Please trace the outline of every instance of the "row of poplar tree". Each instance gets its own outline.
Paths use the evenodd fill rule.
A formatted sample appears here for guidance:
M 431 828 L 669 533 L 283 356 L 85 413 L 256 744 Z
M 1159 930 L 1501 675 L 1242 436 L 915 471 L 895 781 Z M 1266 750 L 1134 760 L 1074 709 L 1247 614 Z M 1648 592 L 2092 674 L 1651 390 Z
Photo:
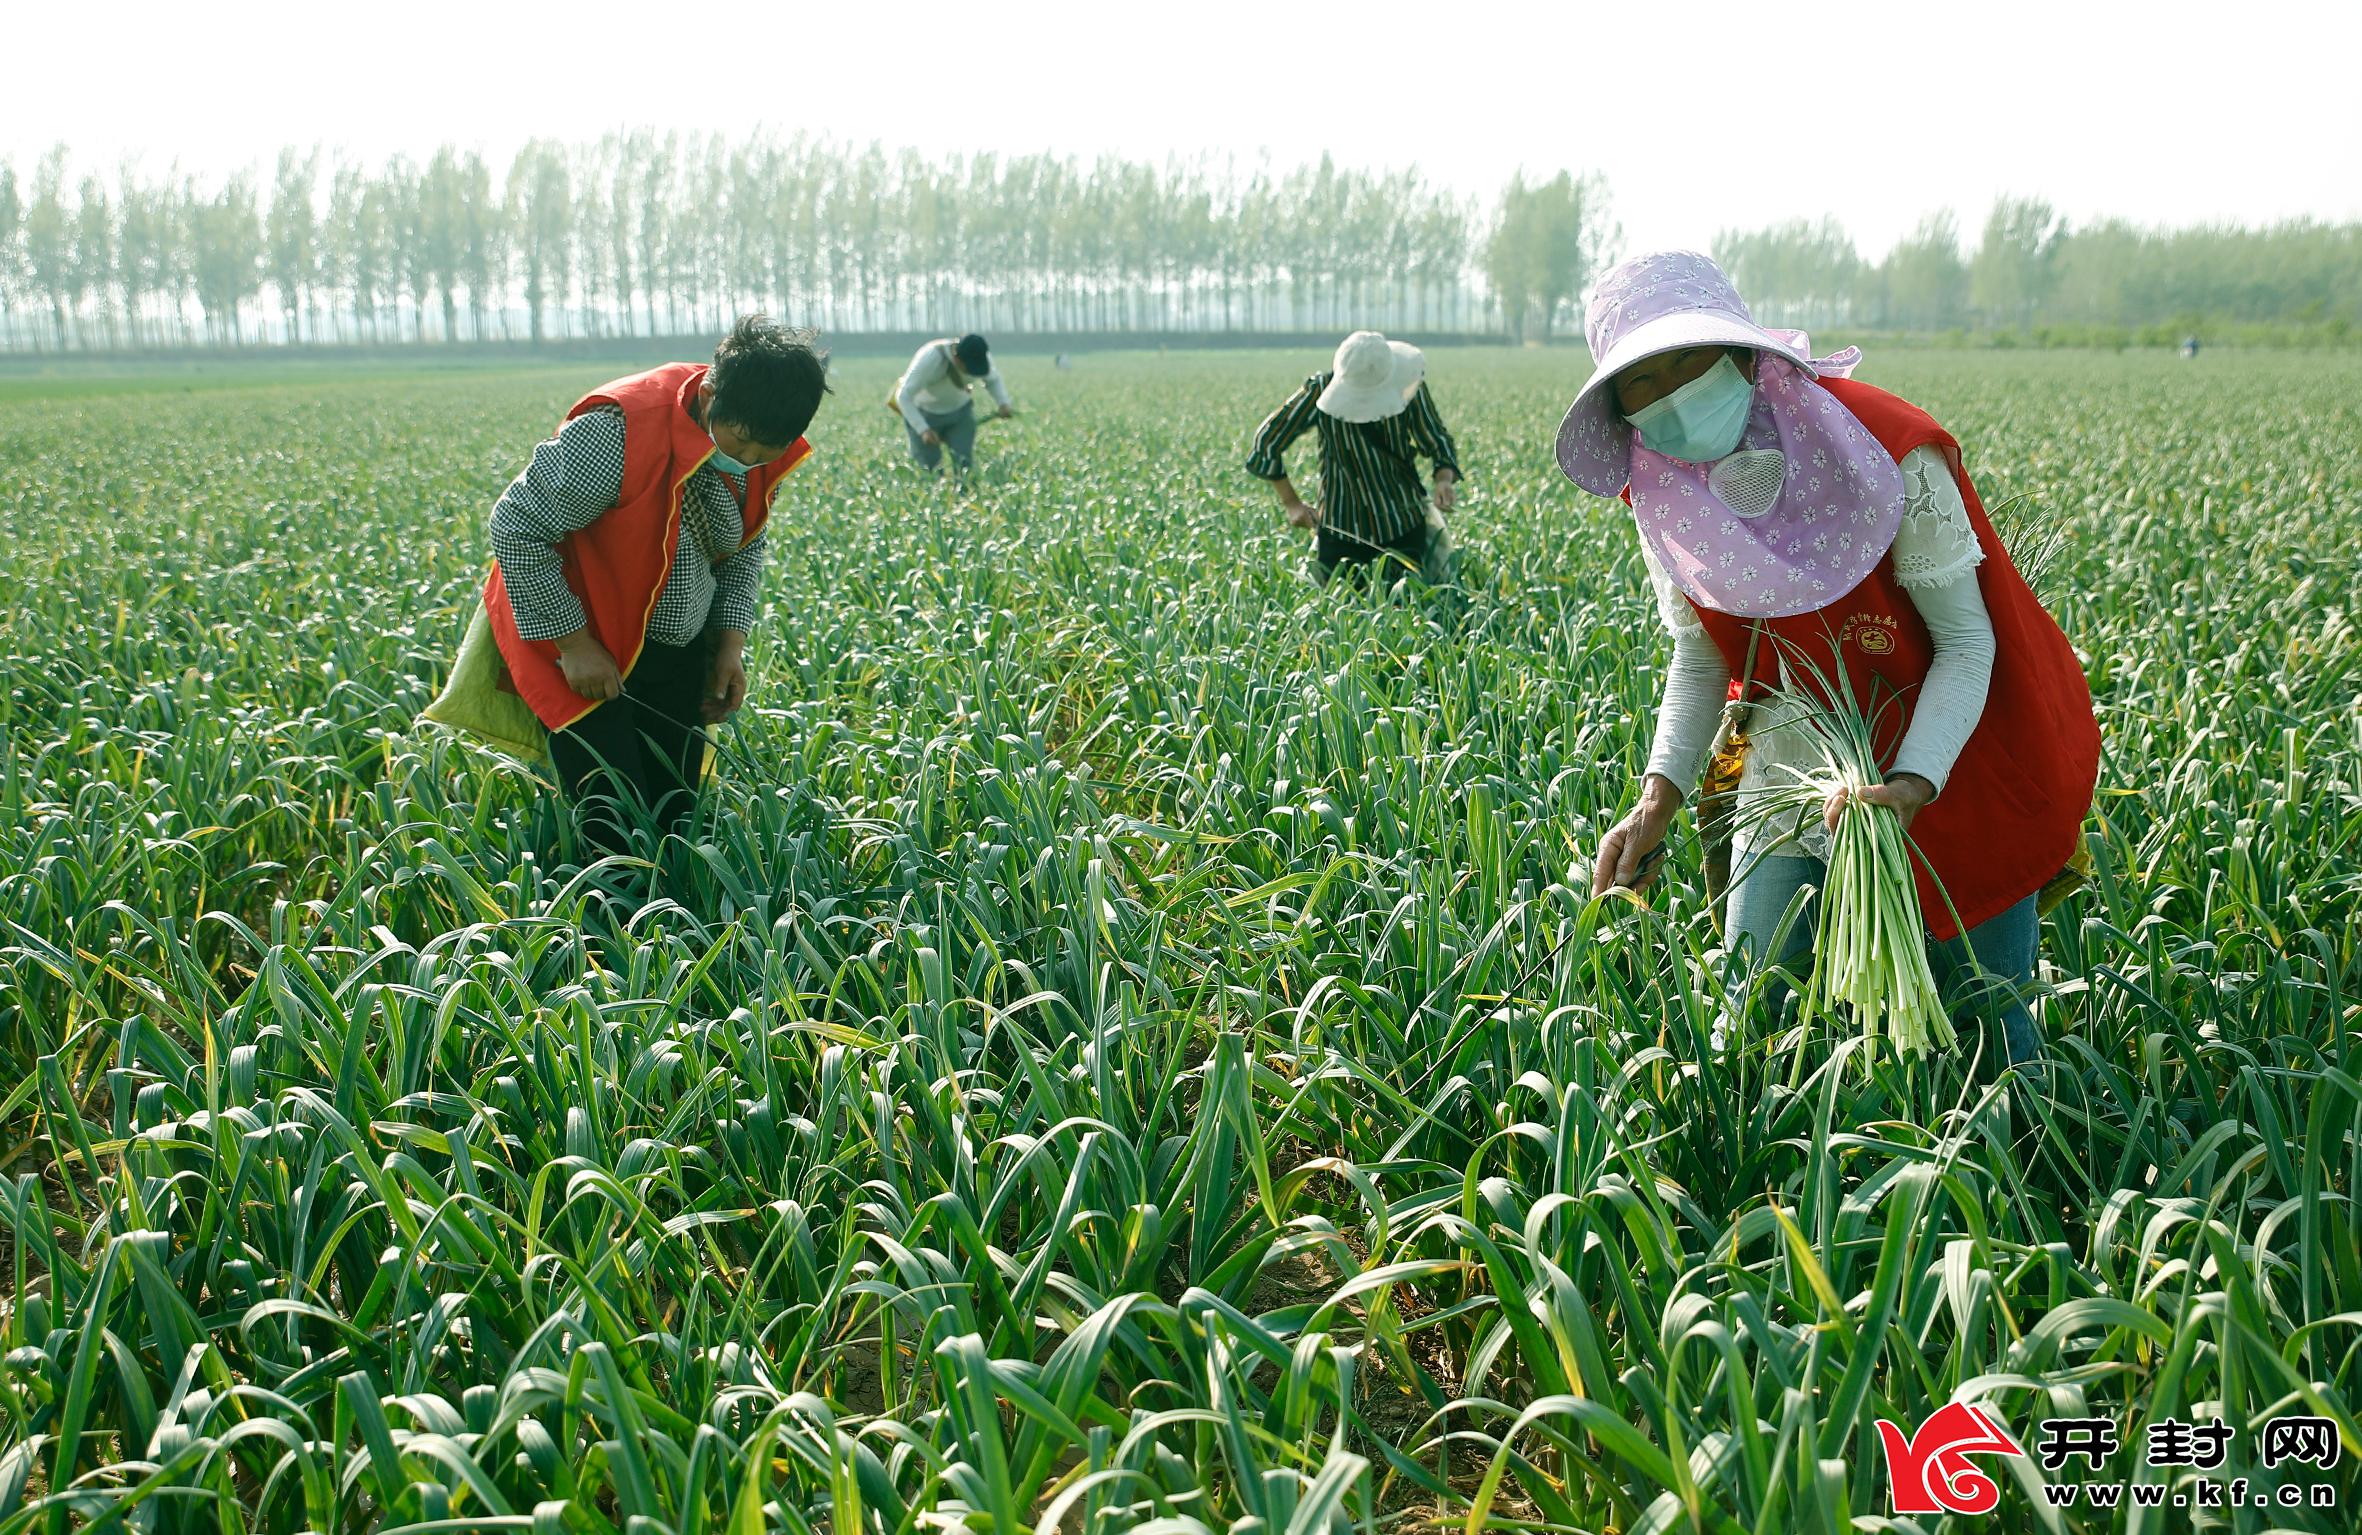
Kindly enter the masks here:
M 1415 171 L 1363 172 L 1328 161 L 1287 169 L 1208 159 L 1164 163 L 998 155 L 932 157 L 804 137 L 735 139 L 635 131 L 584 144 L 530 141 L 504 167 L 457 148 L 371 167 L 311 150 L 283 150 L 270 177 L 114 174 L 78 167 L 62 145 L 24 170 L 0 161 L 0 344 L 20 349 L 148 349 L 168 346 L 605 338 L 713 331 L 729 314 L 755 306 L 832 331 L 1231 332 L 1377 327 L 1546 337 L 1575 321 L 1586 282 L 1618 254 L 1620 237 L 1603 183 L 1591 175 L 1512 180 L 1489 205 L 1425 182 Z M 2362 246 L 2352 225 L 2150 231 L 2112 223 L 2069 229 L 2045 203 L 2005 198 L 1973 241 L 1938 213 L 1878 262 L 1866 261 L 1834 220 L 1723 234 L 1714 247 L 1768 320 L 1883 329 L 2182 326 L 2210 318 L 2340 327 L 2362 319 Z
M 2109 219 L 2071 226 L 2043 199 L 2005 197 L 1996 202 L 1977 237 L 1967 241 L 1950 211 L 1930 214 L 1878 262 L 1866 261 L 1837 220 L 1797 220 L 1761 230 L 1725 233 L 1714 251 L 1756 307 L 1805 325 L 1850 325 L 1920 331 L 1974 330 L 2073 341 L 2168 339 L 2209 332 L 2243 338 L 2338 342 L 2362 335 L 2362 226 L 2298 220 L 2257 228 L 2217 224 L 2158 230 Z
M 1605 221 L 1596 183 L 1566 176 L 1506 193 L 1487 230 L 1478 206 L 1407 171 L 1371 174 L 1322 163 L 1284 171 L 1199 160 L 1156 166 L 1110 158 L 1087 164 L 1051 155 L 934 157 L 799 138 L 739 140 L 635 131 L 584 145 L 531 141 L 503 168 L 456 148 L 372 168 L 287 149 L 267 181 L 242 173 L 208 189 L 194 176 L 78 171 L 62 146 L 23 175 L 0 163 L 0 332 L 21 347 L 104 349 L 206 344 L 597 338 L 712 330 L 726 314 L 756 306 L 837 332 L 960 326 L 1036 332 L 1293 330 L 1367 320 L 1407 329 L 1465 330 L 1507 325 L 1551 324 L 1584 276 L 1570 264 L 1606 245 L 1602 227 L 1569 242 L 1531 224 L 1557 217 Z M 1476 265 L 1496 268 L 1496 282 L 1477 287 Z

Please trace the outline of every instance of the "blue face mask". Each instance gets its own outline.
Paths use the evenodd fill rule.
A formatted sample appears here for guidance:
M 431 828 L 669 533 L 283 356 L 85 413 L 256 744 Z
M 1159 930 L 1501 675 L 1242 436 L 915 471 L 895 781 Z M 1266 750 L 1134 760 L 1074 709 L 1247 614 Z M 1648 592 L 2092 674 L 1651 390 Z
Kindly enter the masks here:
M 744 464 L 719 448 L 717 439 L 714 450 L 708 461 L 711 466 L 732 475 L 744 476 L 750 473 L 752 466 Z
M 1640 432 L 1645 446 L 1656 453 L 1690 462 L 1706 462 L 1724 457 L 1739 446 L 1753 405 L 1754 387 L 1727 354 L 1699 377 L 1626 417 L 1630 425 Z

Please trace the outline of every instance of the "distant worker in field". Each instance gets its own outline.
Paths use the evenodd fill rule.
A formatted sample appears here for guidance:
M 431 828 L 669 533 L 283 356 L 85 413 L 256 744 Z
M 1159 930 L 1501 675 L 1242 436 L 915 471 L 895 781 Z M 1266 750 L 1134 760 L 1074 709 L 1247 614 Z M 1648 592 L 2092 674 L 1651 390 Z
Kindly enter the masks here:
M 678 832 L 694 806 L 706 745 L 704 729 L 734 715 L 748 695 L 742 648 L 755 622 L 771 501 L 779 484 L 811 451 L 803 434 L 827 391 L 825 357 L 811 337 L 752 314 L 737 321 L 707 364 L 674 363 L 609 383 L 584 395 L 500 498 L 488 521 L 494 560 L 483 600 L 513 687 L 545 727 L 553 765 L 588 842 L 601 854 L 629 851 L 634 828 Z
M 1711 900 L 1733 860 L 1741 869 L 1723 925 L 1732 949 L 1762 964 L 1793 896 L 1826 883 L 1830 832 L 1848 797 L 1891 808 L 1923 857 L 1914 874 L 1936 975 L 1998 977 L 1953 1010 L 1998 1018 L 2008 1061 L 2032 1060 L 2041 1043 L 2024 995 L 2035 977 L 2041 893 L 2072 883 L 2096 776 L 2099 740 L 2086 680 L 2071 645 L 2029 588 L 1985 515 L 1955 439 L 1919 407 L 1849 377 L 1858 349 L 1815 360 L 1802 333 L 1759 328 L 1726 274 L 1705 255 L 1670 251 L 1627 261 L 1600 280 L 1585 317 L 1595 369 L 1566 414 L 1555 444 L 1560 469 L 1584 490 L 1628 500 L 1660 616 L 1674 642 L 1637 807 L 1602 837 L 1593 889 L 1645 888 L 1680 805 L 1707 769 L 1700 814 Z M 1820 768 L 1789 703 L 1754 708 L 1768 690 L 1833 692 L 1841 675 L 1869 725 L 1885 781 L 1831 794 L 1821 815 L 1786 826 L 1749 814 L 1754 797 Z M 1777 962 L 1787 963 L 1810 942 L 1811 915 L 1790 926 Z
M 1424 358 L 1419 349 L 1369 330 L 1350 335 L 1338 348 L 1331 369 L 1315 374 L 1258 428 L 1246 465 L 1251 473 L 1272 483 L 1290 525 L 1315 531 L 1315 571 L 1325 583 L 1340 565 L 1360 579 L 1373 561 L 1385 561 L 1388 585 L 1410 569 L 1440 575 L 1439 553 L 1449 544 L 1442 517 L 1453 509 L 1460 472 L 1454 443 L 1424 382 Z M 1308 431 L 1318 434 L 1322 486 L 1317 504 L 1304 501 L 1285 471 L 1284 452 Z M 1419 458 L 1432 462 L 1432 482 L 1421 480 Z
M 971 334 L 959 338 L 930 341 L 917 351 L 886 404 L 903 419 L 912 458 L 928 471 L 939 467 L 944 449 L 949 448 L 956 470 L 963 473 L 971 467 L 977 418 L 970 389 L 981 382 L 997 406 L 996 419 L 1009 419 L 1016 412 L 983 336 Z

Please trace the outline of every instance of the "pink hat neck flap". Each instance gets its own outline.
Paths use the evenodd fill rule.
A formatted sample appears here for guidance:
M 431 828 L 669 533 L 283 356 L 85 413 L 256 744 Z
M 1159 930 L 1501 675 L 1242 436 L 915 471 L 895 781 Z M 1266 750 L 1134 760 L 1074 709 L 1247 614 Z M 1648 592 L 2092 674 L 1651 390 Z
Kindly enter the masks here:
M 1748 618 L 1779 618 L 1814 611 L 1848 592 L 1873 570 L 1894 541 L 1903 510 L 1903 481 L 1893 458 L 1814 375 L 1845 376 L 1860 360 L 1857 348 L 1814 361 L 1803 333 L 1759 327 L 1720 266 L 1696 252 L 1664 252 L 1627 261 L 1602 279 L 1587 308 L 1586 336 L 1599 367 L 1562 424 L 1557 453 L 1564 472 L 1597 494 L 1627 488 L 1640 532 L 1680 591 L 1702 606 Z M 1739 448 L 1719 460 L 1695 464 L 1648 450 L 1614 405 L 1611 374 L 1646 356 L 1701 344 L 1751 348 L 1756 395 Z
M 1758 353 L 1754 407 L 1738 451 L 1704 465 L 1654 453 L 1634 438 L 1630 451 L 1632 508 L 1641 534 L 1681 592 L 1703 606 L 1742 617 L 1775 619 L 1816 610 L 1851 590 L 1876 567 L 1897 536 L 1904 505 L 1904 483 L 1895 461 L 1851 412 L 1794 364 L 1769 353 Z M 1777 491 L 1764 505 L 1764 481 L 1777 474 Z

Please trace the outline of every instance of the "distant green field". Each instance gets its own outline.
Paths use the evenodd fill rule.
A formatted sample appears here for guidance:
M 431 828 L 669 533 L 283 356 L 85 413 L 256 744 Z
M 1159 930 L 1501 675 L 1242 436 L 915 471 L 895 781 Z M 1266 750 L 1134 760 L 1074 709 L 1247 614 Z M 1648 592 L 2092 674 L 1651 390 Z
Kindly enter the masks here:
M 213 393 L 226 390 L 348 386 L 391 387 L 458 374 L 500 374 L 519 379 L 537 373 L 580 375 L 581 366 L 520 368 L 512 360 L 495 365 L 465 357 L 445 361 L 428 352 L 357 363 L 328 363 L 292 354 L 88 364 L 0 354 L 0 403 L 38 402 L 125 395 Z
M 1984 492 L 2065 539 L 2041 586 L 2086 659 L 2105 734 L 2095 882 L 2048 921 L 2052 1086 L 2036 1092 L 1969 1052 L 1904 1066 L 1730 996 L 1688 848 L 1652 912 L 1586 901 L 1588 856 L 1644 761 L 1664 650 L 1624 509 L 1574 492 L 1550 463 L 1575 353 L 1437 350 L 1429 377 L 1466 460 L 1463 589 L 1393 600 L 1313 589 L 1266 489 L 1239 467 L 1248 433 L 1322 358 L 1273 352 L 1008 362 L 1023 417 L 983 428 L 972 495 L 917 477 L 881 404 L 891 364 L 847 362 L 777 512 L 753 686 L 675 902 L 621 908 L 573 871 L 552 801 L 517 768 L 417 727 L 475 599 L 491 502 L 596 369 L 0 380 L 0 1217 L 13 1286 L 0 1320 L 0 1535 L 126 1517 L 138 1530 L 1312 1530 L 1927 1531 L 1891 1511 L 1877 1419 L 1911 1428 L 1956 1396 L 1985 1404 L 2031 1449 L 2042 1418 L 2107 1417 L 2123 1443 L 2103 1473 L 1994 1458 L 2003 1529 L 2109 1530 L 2134 1516 L 2044 1511 L 2038 1483 L 2245 1479 L 2307 1505 L 2222 1515 L 2221 1529 L 2352 1530 L 2362 1494 L 2362 709 L 2362 358 L 1874 353 L 1863 372 L 1951 425 Z M 2217 1416 L 2240 1430 L 2219 1472 L 2143 1465 L 2147 1426 Z M 2264 1421 L 2329 1418 L 2339 1463 L 2263 1465 Z M 1725 1004 L 1742 1020 L 1725 1054 L 1706 1037 Z

